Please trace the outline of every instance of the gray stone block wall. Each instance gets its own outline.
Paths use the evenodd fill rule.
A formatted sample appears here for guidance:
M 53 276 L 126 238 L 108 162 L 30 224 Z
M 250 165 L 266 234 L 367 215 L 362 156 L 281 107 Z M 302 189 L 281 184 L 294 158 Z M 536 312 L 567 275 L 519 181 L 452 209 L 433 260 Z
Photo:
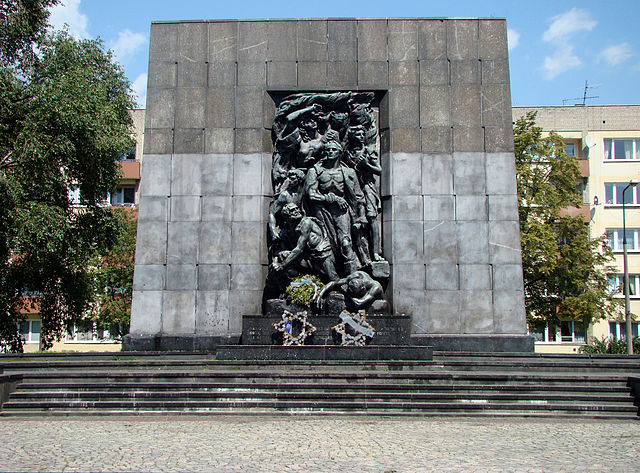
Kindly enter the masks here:
M 259 313 L 266 265 L 266 223 L 271 191 L 270 178 L 272 147 L 270 133 L 277 94 L 315 91 L 374 90 L 381 99 L 379 110 L 382 175 L 384 253 L 393 266 L 387 292 L 395 312 L 413 315 L 413 334 L 525 334 L 515 187 L 506 25 L 501 19 L 321 19 L 317 20 L 259 20 L 152 23 L 151 32 L 145 139 L 131 332 L 135 335 L 184 335 L 237 338 L 241 332 L 241 315 Z

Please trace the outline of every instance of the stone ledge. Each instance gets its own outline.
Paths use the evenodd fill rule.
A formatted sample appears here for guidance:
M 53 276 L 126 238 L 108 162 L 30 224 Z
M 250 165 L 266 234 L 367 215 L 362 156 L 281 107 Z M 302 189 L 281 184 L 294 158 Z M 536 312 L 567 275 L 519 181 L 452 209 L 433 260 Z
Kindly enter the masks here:
M 220 360 L 417 360 L 428 361 L 433 359 L 433 348 L 428 346 L 401 346 L 379 345 L 360 347 L 348 347 L 327 345 L 305 346 L 294 346 L 290 347 L 270 345 L 230 345 L 217 347 L 216 358 Z
M 534 350 L 534 338 L 529 335 L 506 335 L 498 334 L 476 335 L 450 334 L 445 335 L 433 334 L 428 334 L 424 335 L 411 335 L 411 345 L 428 345 L 437 351 L 454 351 L 477 352 L 527 352 L 532 353 Z

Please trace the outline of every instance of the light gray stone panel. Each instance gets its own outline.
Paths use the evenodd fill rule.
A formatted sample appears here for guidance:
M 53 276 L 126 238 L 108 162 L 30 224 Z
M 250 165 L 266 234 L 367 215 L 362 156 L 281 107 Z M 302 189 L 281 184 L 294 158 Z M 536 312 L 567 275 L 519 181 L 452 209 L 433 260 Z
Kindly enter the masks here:
M 208 26 L 209 32 L 209 46 L 208 57 L 211 64 L 218 62 L 235 62 L 237 57 L 237 38 L 238 22 L 210 22 Z
M 483 195 L 461 195 L 456 197 L 456 220 L 475 221 L 486 221 L 488 218 L 488 209 L 487 196 Z
M 441 19 L 434 19 L 432 20 L 422 20 L 418 22 L 418 56 L 420 60 L 427 59 L 447 59 L 447 33 L 446 28 L 447 20 Z
M 231 290 L 262 290 L 264 285 L 266 274 L 265 268 L 259 264 L 231 264 Z
M 136 264 L 162 264 L 166 263 L 167 227 L 167 222 L 161 222 L 139 221 L 138 225 L 136 245 Z
M 273 61 L 295 61 L 297 56 L 297 32 L 298 22 L 294 20 L 288 21 L 274 21 L 272 20 L 268 22 L 268 44 L 267 59 Z
M 474 59 L 478 58 L 478 20 L 447 20 L 447 53 L 449 58 L 453 60 Z
M 168 198 L 164 196 L 144 196 L 140 196 L 138 221 L 147 221 L 166 222 L 168 219 Z
M 200 195 L 201 187 L 201 174 L 202 154 L 174 154 L 172 158 L 171 191 L 171 196 L 184 195 Z
M 162 329 L 162 309 L 163 291 L 144 291 L 134 290 L 132 302 L 130 332 L 133 334 L 139 334 L 150 335 L 159 333 Z
M 204 128 L 205 124 L 206 88 L 204 86 L 200 88 L 188 87 L 180 87 L 176 89 L 176 105 L 175 128 Z
M 327 48 L 328 44 L 327 35 L 327 21 L 315 21 L 299 20 L 297 23 L 297 55 L 299 61 L 323 61 L 327 60 L 328 56 Z
M 421 148 L 420 137 L 420 130 L 417 128 L 391 128 L 391 151 L 394 153 L 419 153 Z
M 175 335 L 180 334 L 191 334 L 195 333 L 195 305 L 196 307 L 195 291 L 165 291 L 163 295 L 162 328 L 162 333 Z
M 274 100 L 271 96 L 267 90 L 263 91 L 262 112 L 263 128 L 270 131 L 273 125 L 273 121 L 275 116 L 276 108 Z M 296 65 L 296 84 L 297 82 L 297 63 Z
M 169 88 L 176 87 L 177 83 L 177 64 L 173 61 L 169 62 L 149 62 L 148 79 L 147 86 L 151 88 L 160 87 L 165 87 Z
M 493 264 L 516 263 L 521 263 L 521 252 L 519 226 L 519 221 L 492 221 L 489 230 L 489 240 L 490 260 Z
M 454 152 L 453 157 L 454 179 L 454 190 L 456 195 L 462 195 L 476 194 L 486 195 L 485 157 L 484 153 L 478 152 Z
M 443 290 L 428 291 L 425 296 L 425 303 L 428 308 L 428 318 L 425 330 L 420 333 L 435 334 L 459 334 L 461 331 L 461 325 L 459 308 L 460 302 L 460 296 L 457 291 Z
M 327 85 L 333 87 L 355 87 L 357 83 L 357 63 L 354 61 L 332 61 L 327 64 Z
M 387 198 L 382 200 L 382 221 L 385 222 L 391 221 L 394 219 L 393 210 L 393 205 L 392 200 L 391 198 Z
M 232 218 L 233 204 L 231 196 L 202 196 L 201 219 L 204 222 L 230 222 Z
M 158 265 L 136 264 L 134 270 L 133 289 L 137 291 L 160 291 L 164 289 L 165 285 L 165 265 Z
M 512 111 L 510 96 L 510 89 L 508 84 L 500 84 L 496 85 L 486 85 L 481 88 L 482 110 L 482 121 L 483 125 L 489 126 L 508 127 L 512 122 Z
M 407 61 L 416 60 L 418 56 L 418 44 L 417 21 L 413 20 L 388 20 L 388 56 L 391 61 Z
M 231 251 L 231 241 L 232 235 L 230 222 L 223 222 L 217 221 L 205 222 L 203 221 L 200 226 L 198 264 L 220 264 L 231 263 L 232 258 Z
M 233 196 L 233 221 L 240 222 L 240 221 L 249 222 L 260 222 L 264 221 L 262 209 L 263 205 L 263 198 L 260 196 Z
M 509 72 L 509 64 L 507 59 L 482 59 L 482 84 L 509 84 L 510 75 Z
M 492 291 L 472 290 L 459 290 L 460 298 L 460 310 L 461 332 L 467 334 L 482 334 L 493 333 L 494 327 L 493 312 L 492 295 Z
M 207 90 L 206 107 L 206 126 L 212 128 L 233 128 L 235 125 L 235 90 L 231 87 L 214 87 Z
M 426 287 L 427 291 L 440 290 L 451 291 L 455 291 L 459 289 L 459 282 L 458 265 L 449 263 L 450 264 L 426 264 Z
M 281 62 L 267 62 L 267 83 L 268 87 L 282 88 L 283 87 L 295 87 L 297 84 L 297 63 L 294 61 L 286 61 Z M 272 119 L 273 121 L 273 114 Z
M 239 62 L 237 65 L 237 86 L 257 86 L 264 87 L 266 83 L 266 64 L 263 60 L 258 62 Z
M 174 128 L 174 123 L 175 105 L 176 100 L 175 93 L 175 89 L 168 89 L 150 88 L 147 92 L 146 104 L 147 108 L 145 116 L 145 128 Z
M 493 267 L 493 288 L 495 291 L 502 290 L 513 290 L 523 286 L 523 272 L 521 264 L 495 264 Z
M 413 324 L 415 320 L 424 320 L 426 312 L 425 299 L 425 290 L 396 289 L 394 284 L 393 301 L 394 314 L 401 315 L 411 316 Z
M 235 149 L 235 132 L 233 128 L 205 128 L 205 153 L 233 153 Z
M 198 273 L 198 291 L 222 291 L 230 289 L 231 272 L 229 264 L 199 264 L 197 268 Z
M 472 152 L 483 151 L 485 144 L 483 127 L 478 126 L 472 127 L 464 126 L 453 127 L 453 150 L 457 152 Z
M 444 264 L 446 263 L 457 264 L 457 236 L 456 222 L 448 221 L 429 221 L 424 223 L 424 261 L 428 264 Z
M 209 71 L 208 72 L 208 87 L 214 88 L 225 88 L 234 87 L 237 83 L 237 67 L 235 62 L 225 62 L 215 61 L 215 62 L 208 64 Z
M 393 223 L 393 240 L 394 264 L 403 263 L 414 263 L 420 260 L 424 250 L 423 241 L 423 225 L 421 221 L 397 221 Z
M 502 59 L 508 57 L 507 34 L 506 21 L 497 19 L 483 19 L 479 21 L 479 47 L 480 57 L 484 59 Z
M 513 153 L 514 149 L 513 130 L 511 126 L 507 127 L 500 127 L 486 126 L 484 129 L 484 141 L 485 151 L 489 153 L 496 152 L 509 152 Z
M 204 128 L 176 128 L 174 131 L 174 153 L 179 154 L 200 154 L 204 152 Z
M 363 20 L 357 22 L 358 60 L 366 61 L 381 60 L 387 60 L 388 56 L 387 49 L 387 20 Z
M 233 154 L 205 154 L 202 159 L 201 170 L 201 187 L 200 191 L 203 196 L 212 195 L 231 195 L 233 182 Z
M 168 264 L 166 268 L 167 275 L 166 278 L 166 288 L 168 291 L 183 290 L 196 290 L 196 272 L 197 268 L 195 264 L 182 265 Z
M 380 181 L 380 186 L 381 196 L 385 197 L 391 195 L 391 184 L 392 180 L 391 169 L 392 168 L 391 161 L 391 157 L 390 153 L 382 153 L 380 157 L 380 163 L 382 170 Z
M 263 222 L 232 222 L 231 259 L 234 264 L 248 264 L 261 262 L 262 242 L 263 234 L 265 230 Z
M 307 88 L 311 89 L 316 88 L 322 88 L 326 87 L 327 81 L 327 62 L 298 62 L 298 71 L 297 75 L 298 79 L 298 88 Z
M 269 197 L 273 195 L 272 181 L 271 180 L 272 162 L 273 158 L 271 153 L 263 153 L 262 156 L 262 190 L 261 195 Z
M 177 86 L 181 88 L 185 87 L 190 88 L 192 87 L 203 88 L 207 87 L 207 73 L 208 65 L 204 61 L 200 62 L 195 62 L 187 60 L 188 61 L 180 61 L 177 65 Z
M 198 61 L 207 61 L 208 45 L 208 26 L 206 22 L 190 22 L 188 23 L 182 23 L 178 25 L 179 60 Z
M 448 126 L 451 124 L 450 101 L 450 87 L 446 85 L 439 85 L 437 86 L 422 86 L 420 89 L 420 124 L 422 127 L 437 126 Z
M 176 222 L 177 221 L 187 221 L 196 222 L 200 220 L 200 208 L 201 200 L 200 196 L 193 196 L 172 196 L 170 199 L 170 209 L 171 207 L 170 221 Z
M 459 264 L 460 284 L 460 290 L 492 290 L 492 283 L 491 266 L 487 264 Z
M 506 194 L 515 195 L 517 192 L 515 173 L 515 156 L 511 153 L 486 153 L 486 160 L 487 188 L 487 193 L 494 195 Z
M 178 24 L 168 24 L 154 23 L 151 25 L 150 38 L 150 43 L 149 58 L 150 62 L 165 61 L 175 61 L 178 56 Z
M 395 263 L 392 268 L 393 272 L 392 278 L 393 282 L 393 287 L 404 290 L 425 290 L 425 271 L 424 264 Z
M 488 224 L 485 222 L 466 222 L 458 221 L 457 227 L 458 263 L 489 263 Z
M 173 152 L 173 129 L 152 129 L 147 127 L 145 130 L 145 139 L 143 148 L 145 155 L 160 154 L 169 154 Z
M 450 154 L 424 154 L 422 157 L 422 174 L 421 178 L 422 182 L 422 192 L 424 195 L 453 194 L 453 156 Z
M 356 24 L 356 20 L 328 20 L 328 57 L 329 61 L 354 61 L 358 59 L 357 55 L 358 51 L 358 42 Z
M 235 130 L 235 153 L 257 153 L 263 151 L 263 130 L 260 128 L 245 128 L 241 129 L 239 128 Z
M 453 126 L 481 126 L 481 98 L 480 87 L 476 85 L 451 85 L 451 122 Z
M 494 332 L 505 334 L 526 334 L 526 321 L 524 295 L 523 291 L 512 290 L 500 291 L 496 290 L 493 294 L 494 314 Z
M 393 203 L 392 216 L 393 220 L 398 221 L 408 220 L 417 221 L 421 220 L 424 214 L 423 207 L 423 197 L 420 195 L 398 195 L 391 198 L 392 205 Z
M 145 154 L 142 164 L 141 175 L 140 192 L 141 196 L 160 196 L 165 197 L 170 194 L 171 158 L 170 154 L 159 155 Z
M 198 262 L 198 240 L 199 222 L 168 222 L 168 229 L 167 254 L 167 264 L 188 264 Z
M 262 179 L 261 173 L 262 169 L 262 155 L 258 153 L 253 154 L 235 154 L 233 158 L 234 159 L 233 170 L 233 195 L 261 195 Z
M 391 161 L 391 189 L 394 195 L 421 195 L 421 177 L 422 155 L 415 153 L 394 153 L 390 155 Z
M 441 221 L 446 220 L 453 221 L 455 218 L 455 197 L 448 195 L 423 195 L 424 217 L 424 221 Z
M 262 128 L 262 98 L 263 91 L 261 87 L 236 87 L 236 128 Z
M 229 291 L 198 291 L 196 294 L 197 302 L 195 331 L 197 335 L 212 336 L 228 336 L 229 314 Z
M 453 149 L 452 128 L 448 126 L 423 126 L 421 129 L 421 151 L 424 153 L 451 153 Z
M 419 70 L 417 61 L 397 61 L 389 63 L 389 84 L 392 86 L 402 85 L 413 86 L 418 85 L 419 81 Z
M 251 21 L 238 22 L 237 58 L 239 62 L 248 61 L 265 61 L 267 57 L 268 41 L 268 22 L 260 21 L 251 22 Z
M 359 61 L 357 65 L 358 69 L 358 85 L 361 87 L 387 88 L 389 84 L 389 65 L 387 61 Z
M 481 62 L 476 59 L 471 59 L 467 60 L 455 60 L 450 62 L 451 72 L 451 85 L 479 85 L 481 82 L 480 67 L 481 69 Z
M 449 61 L 445 58 L 441 59 L 424 59 L 419 62 L 419 66 L 420 84 L 426 86 L 438 86 L 449 85 L 450 83 Z
M 229 331 L 230 335 L 240 335 L 242 328 L 242 315 L 253 315 L 260 314 L 261 312 L 262 291 L 242 290 L 232 290 L 229 294 L 230 317 L 229 320 Z
M 418 128 L 420 123 L 420 114 L 419 91 L 418 87 L 412 86 L 398 86 L 393 88 L 390 92 L 391 125 L 395 128 Z
M 513 194 L 505 194 L 501 195 L 488 195 L 489 203 L 489 221 L 498 220 L 518 220 L 518 208 L 517 195 Z

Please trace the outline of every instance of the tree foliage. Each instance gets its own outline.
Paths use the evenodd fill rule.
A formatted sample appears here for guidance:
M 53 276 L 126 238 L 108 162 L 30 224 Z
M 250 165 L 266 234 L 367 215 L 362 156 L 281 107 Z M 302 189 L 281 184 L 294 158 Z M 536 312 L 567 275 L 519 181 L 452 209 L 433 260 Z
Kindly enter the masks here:
M 107 251 L 117 235 L 117 218 L 101 205 L 106 193 L 115 188 L 119 180 L 118 156 L 133 145 L 131 134 L 132 123 L 128 110 L 134 106 L 126 77 L 99 41 L 73 39 L 67 32 L 45 33 L 46 7 L 56 2 L 43 0 L 12 0 L 1 2 L 0 21 L 11 28 L 0 35 L 0 264 L 0 338 L 10 350 L 21 350 L 16 322 L 19 318 L 21 295 L 28 290 L 39 294 L 42 345 L 46 348 L 80 317 L 92 296 L 93 280 L 87 263 L 97 251 Z M 74 185 L 80 189 L 81 207 L 70 202 L 69 191 Z
M 565 145 L 560 136 L 553 132 L 543 136 L 541 128 L 535 125 L 536 114 L 532 112 L 518 119 L 514 126 L 514 137 L 525 296 L 527 320 L 530 325 L 539 326 L 548 323 L 557 324 L 559 320 L 571 320 L 580 321 L 587 325 L 594 321 L 614 314 L 618 305 L 607 282 L 607 273 L 613 269 L 607 266 L 613 259 L 612 252 L 605 243 L 605 237 L 591 238 L 588 226 L 581 217 L 567 216 L 566 209 L 581 205 L 581 197 L 576 184 L 582 179 L 577 158 L 565 154 Z

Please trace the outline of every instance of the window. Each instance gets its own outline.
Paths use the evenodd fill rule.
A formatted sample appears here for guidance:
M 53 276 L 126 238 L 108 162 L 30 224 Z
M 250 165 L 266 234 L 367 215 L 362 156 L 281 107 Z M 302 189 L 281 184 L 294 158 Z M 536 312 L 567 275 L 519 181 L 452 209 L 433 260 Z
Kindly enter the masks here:
M 111 205 L 135 205 L 135 187 L 120 187 L 115 193 L 111 194 L 110 199 Z
M 552 325 L 547 324 L 547 325 L 537 327 L 533 327 L 529 329 L 529 334 L 533 336 L 536 342 L 556 342 L 556 326 Z
M 23 343 L 39 343 L 40 340 L 41 322 L 37 320 L 29 320 L 20 322 L 19 327 L 19 332 L 23 339 Z
M 640 159 L 640 139 L 604 139 L 605 161 L 621 160 L 633 160 Z
M 626 340 L 626 322 L 618 322 L 610 321 L 609 324 L 610 338 L 613 340 Z M 632 338 L 640 337 L 640 323 L 636 322 L 632 322 Z
M 624 274 L 618 274 L 616 275 L 608 275 L 608 282 L 612 290 L 618 290 L 616 297 L 624 297 Z M 629 274 L 629 294 L 631 298 L 638 298 L 640 294 L 640 275 L 636 274 Z
M 575 144 L 573 143 L 567 143 L 564 150 L 567 155 L 570 156 L 576 156 L 575 151 Z
M 623 251 L 623 230 L 620 228 L 615 228 L 613 229 L 606 229 L 607 242 L 610 248 L 615 252 L 619 252 Z M 627 249 L 631 251 L 636 251 L 640 250 L 640 228 L 627 228 L 626 233 Z
M 623 201 L 623 192 L 628 183 L 627 181 L 622 183 L 605 183 L 605 197 L 607 205 L 622 205 Z M 640 204 L 639 191 L 639 187 L 629 187 L 625 193 L 625 204 L 630 205 L 636 205 Z
M 95 323 L 90 323 L 80 326 L 74 326 L 72 333 L 67 333 L 66 340 L 68 342 L 77 342 L 81 343 L 92 342 L 113 342 L 114 340 L 109 330 L 105 328 L 98 328 Z
M 69 190 L 68 194 L 69 196 L 69 201 L 74 205 L 79 205 L 80 203 L 80 190 L 78 186 L 72 186 Z
M 556 343 L 560 342 L 569 343 L 585 343 L 586 337 L 586 333 L 583 323 L 572 321 L 561 321 L 559 325 L 548 324 L 541 326 L 529 328 L 529 334 L 533 336 L 536 342 L 551 343 Z
M 136 159 L 136 148 L 135 146 L 122 153 L 119 157 L 120 161 L 131 161 Z

